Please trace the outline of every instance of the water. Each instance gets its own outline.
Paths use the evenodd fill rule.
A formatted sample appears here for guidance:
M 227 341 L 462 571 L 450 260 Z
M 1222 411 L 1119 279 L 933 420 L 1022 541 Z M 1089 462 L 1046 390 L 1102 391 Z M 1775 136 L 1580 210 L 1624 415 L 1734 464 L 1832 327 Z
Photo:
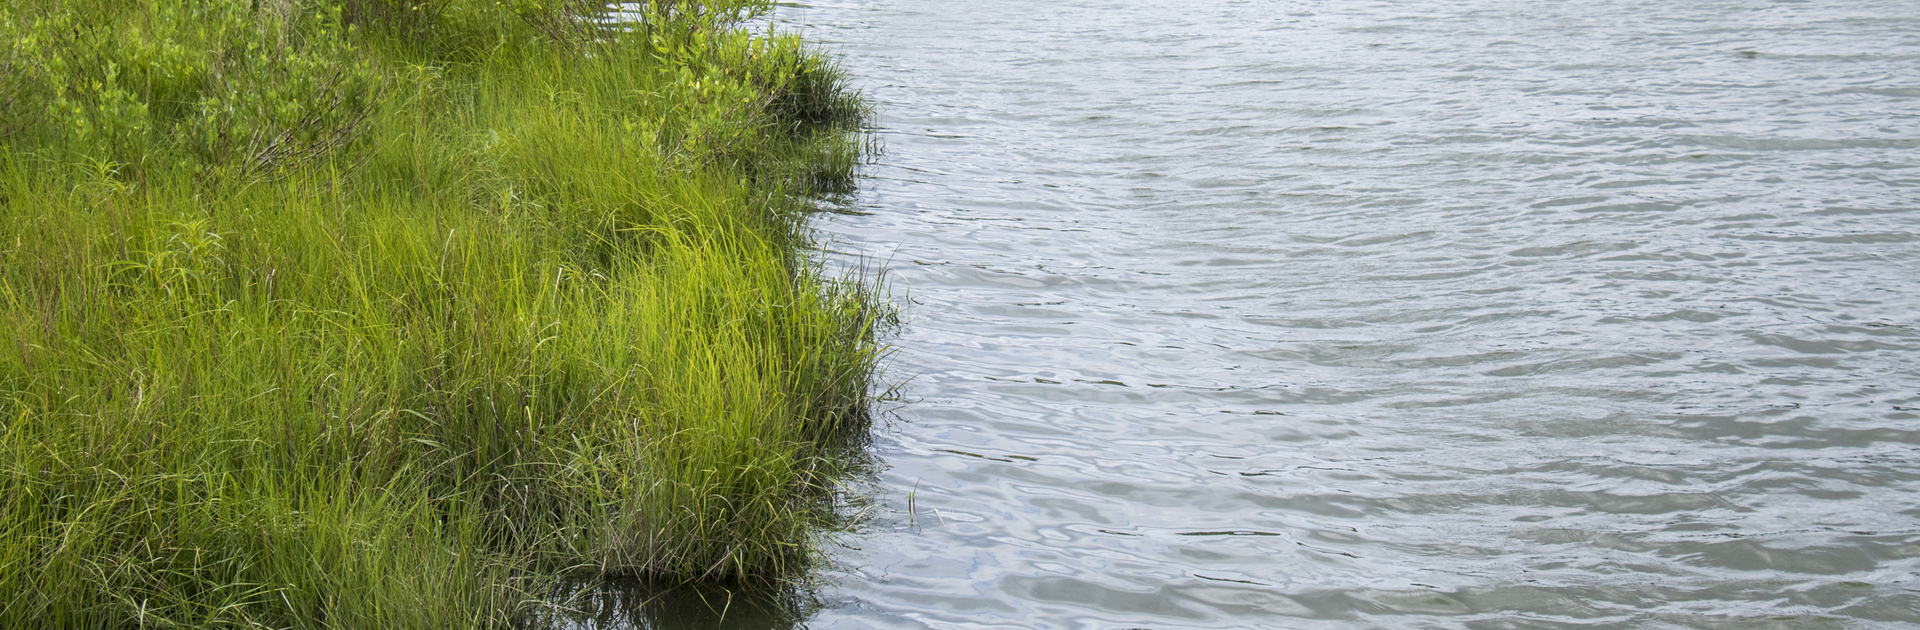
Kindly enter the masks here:
M 873 518 L 842 540 L 816 609 L 760 625 L 826 628 L 1920 628 L 1920 316 L 1920 3 L 1912 0 L 1280 1 L 821 0 L 781 8 L 780 19 L 835 49 L 878 107 L 883 154 L 858 195 L 819 225 L 838 251 L 882 260 L 911 301 L 893 365 L 909 401 L 877 435 Z

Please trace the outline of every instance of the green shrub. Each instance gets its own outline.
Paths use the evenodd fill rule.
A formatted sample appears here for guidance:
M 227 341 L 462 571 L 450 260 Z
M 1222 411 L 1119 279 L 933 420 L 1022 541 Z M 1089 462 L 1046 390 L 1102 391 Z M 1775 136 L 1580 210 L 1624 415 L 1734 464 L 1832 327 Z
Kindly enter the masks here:
M 146 169 L 157 159 L 192 157 L 200 167 L 258 171 L 309 161 L 350 145 L 362 135 L 385 83 L 375 59 L 359 54 L 346 38 L 335 10 L 301 7 L 286 1 L 257 9 L 244 0 L 133 0 L 120 2 L 60 2 L 0 9 L 0 26 L 6 38 L 6 97 L 12 105 L 2 114 L 12 151 L 45 151 L 60 161 L 104 163 Z

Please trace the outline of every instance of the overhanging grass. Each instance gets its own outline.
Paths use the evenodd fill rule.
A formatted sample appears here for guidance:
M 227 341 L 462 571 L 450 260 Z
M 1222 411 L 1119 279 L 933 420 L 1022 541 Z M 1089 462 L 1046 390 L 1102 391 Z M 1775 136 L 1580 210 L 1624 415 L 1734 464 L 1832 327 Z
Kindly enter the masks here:
M 801 253 L 800 196 L 845 180 L 858 146 L 850 127 L 861 114 L 827 63 L 789 37 L 730 32 L 723 23 L 757 7 L 660 3 L 632 28 L 596 28 L 580 7 L 484 2 L 47 2 L 0 11 L 6 30 L 0 73 L 0 146 L 0 410 L 0 625 L 11 627 L 463 627 L 501 624 L 562 571 L 677 580 L 783 579 L 807 566 L 836 464 L 826 444 L 863 426 L 877 306 L 854 279 L 826 278 Z

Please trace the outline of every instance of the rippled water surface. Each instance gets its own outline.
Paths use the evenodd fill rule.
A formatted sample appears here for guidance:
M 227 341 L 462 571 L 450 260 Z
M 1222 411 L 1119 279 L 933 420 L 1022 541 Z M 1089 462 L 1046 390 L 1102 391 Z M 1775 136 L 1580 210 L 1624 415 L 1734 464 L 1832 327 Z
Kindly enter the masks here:
M 1139 628 L 1920 627 L 1920 242 L 1920 1 L 1522 1 L 820 0 L 778 15 L 836 51 L 877 107 L 882 154 L 857 197 L 819 224 L 838 250 L 884 260 L 910 300 L 893 367 L 909 400 L 877 434 L 876 517 L 843 539 L 818 610 L 777 622 L 823 628 Z

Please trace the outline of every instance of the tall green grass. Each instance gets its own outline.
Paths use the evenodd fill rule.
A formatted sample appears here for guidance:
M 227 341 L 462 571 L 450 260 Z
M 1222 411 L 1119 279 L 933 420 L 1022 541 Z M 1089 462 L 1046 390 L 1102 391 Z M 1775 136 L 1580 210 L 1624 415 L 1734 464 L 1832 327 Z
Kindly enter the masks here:
M 728 28 L 768 6 L 758 2 L 654 2 L 639 23 L 602 24 L 597 3 L 471 0 L 37 0 L 0 8 L 0 398 L 0 626 L 27 628 L 256 627 L 435 628 L 505 625 L 562 573 L 684 580 L 786 579 L 806 567 L 830 507 L 835 440 L 863 430 L 882 310 L 858 278 L 826 277 L 804 254 L 804 196 L 845 183 L 859 154 L 861 107 L 830 62 L 792 37 Z

